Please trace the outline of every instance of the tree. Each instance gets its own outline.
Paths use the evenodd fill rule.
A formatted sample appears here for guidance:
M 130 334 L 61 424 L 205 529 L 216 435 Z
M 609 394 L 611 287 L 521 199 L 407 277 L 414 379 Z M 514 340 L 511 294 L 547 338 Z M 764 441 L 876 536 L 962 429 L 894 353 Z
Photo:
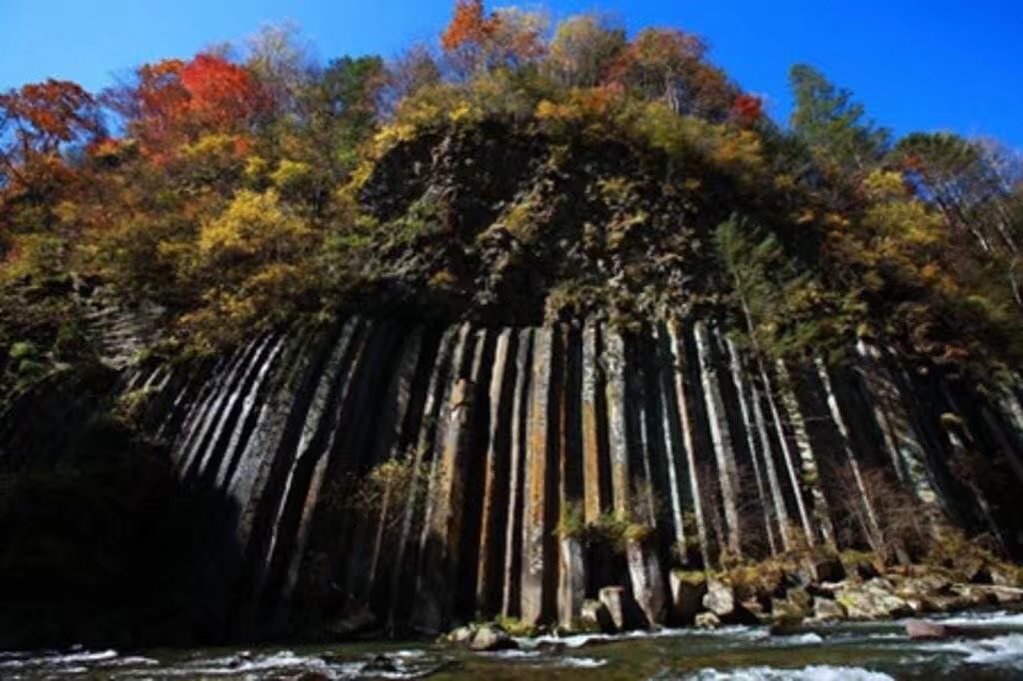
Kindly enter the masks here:
M 179 75 L 182 84 L 189 96 L 186 112 L 193 117 L 193 122 L 202 128 L 221 131 L 247 127 L 258 115 L 269 108 L 270 101 L 266 92 L 247 70 L 222 58 L 206 54 L 199 54 L 182 68 Z
M 41 156 L 54 156 L 65 145 L 85 142 L 100 136 L 103 130 L 96 101 L 89 93 L 73 82 L 50 79 L 44 82 L 27 85 L 0 95 L 0 188 L 8 185 L 11 179 L 25 180 L 24 165 Z
M 388 117 L 393 115 L 401 101 L 414 95 L 424 87 L 435 85 L 441 81 L 442 75 L 434 54 L 428 46 L 420 44 L 410 48 L 388 63 L 386 69 L 386 81 L 381 93 L 381 113 Z
M 289 22 L 266 25 L 246 41 L 248 55 L 245 64 L 262 86 L 272 103 L 274 111 L 293 113 L 297 111 L 302 92 L 308 86 L 315 70 L 310 47 L 296 24 Z
M 382 58 L 377 57 L 344 57 L 333 60 L 311 83 L 304 96 L 308 120 L 308 134 L 313 140 L 313 153 L 318 161 L 338 177 L 354 164 L 358 147 L 375 129 L 382 106 L 383 91 L 388 77 Z
M 441 45 L 456 71 L 464 79 L 480 72 L 502 67 L 515 67 L 536 59 L 544 54 L 545 48 L 542 38 L 547 22 L 542 15 L 513 8 L 502 9 L 487 14 L 482 0 L 457 0 L 452 19 L 441 36 Z
M 764 115 L 763 106 L 763 100 L 759 97 L 747 94 L 741 94 L 735 100 L 731 109 L 731 118 L 744 127 L 752 127 L 762 119 Z
M 901 168 L 920 197 L 938 209 L 951 229 L 960 233 L 969 233 L 988 260 L 1005 262 L 1013 296 L 1018 305 L 1023 305 L 1023 296 L 1017 271 L 1021 264 L 1017 241 L 1022 224 L 1018 191 L 1014 190 L 1023 179 L 1023 163 L 1018 155 L 997 146 L 969 140 L 950 133 L 914 133 L 900 140 L 891 154 L 891 160 Z
M 863 105 L 852 100 L 852 92 L 837 88 L 812 66 L 800 64 L 791 68 L 790 81 L 795 100 L 795 107 L 791 121 L 793 132 L 799 137 L 821 158 L 841 169 L 864 171 L 872 167 L 880 160 L 890 144 L 890 133 L 885 129 L 876 127 L 873 122 L 864 120 L 865 111 Z
M 623 29 L 611 26 L 607 19 L 593 14 L 583 14 L 567 18 L 558 25 L 549 48 L 547 64 L 553 76 L 566 86 L 588 87 L 597 85 L 603 80 L 610 66 L 626 45 L 625 33 Z
M 132 80 L 104 94 L 104 102 L 124 117 L 129 134 L 139 141 L 143 154 L 153 159 L 162 160 L 173 156 L 181 145 L 196 140 L 202 133 L 239 132 L 248 131 L 262 115 L 270 109 L 272 102 L 267 92 L 249 71 L 219 55 L 200 53 L 188 62 L 176 59 L 165 60 L 138 68 Z
M 950 133 L 914 133 L 900 140 L 893 152 L 892 159 L 904 170 L 923 199 L 939 208 L 953 228 L 972 232 L 983 250 L 990 251 L 997 242 L 1014 252 L 1017 248 L 1010 232 L 1010 216 L 1004 205 L 1011 193 L 1011 170 L 1006 173 L 1000 172 L 999 167 L 1006 168 L 1005 161 L 997 165 L 984 147 L 979 144 Z
M 649 28 L 643 30 L 621 54 L 611 72 L 610 80 L 622 85 L 639 96 L 649 99 L 662 98 L 670 108 L 676 112 L 722 120 L 726 116 L 737 94 L 722 72 L 704 61 L 707 47 L 703 40 L 695 35 L 678 30 Z

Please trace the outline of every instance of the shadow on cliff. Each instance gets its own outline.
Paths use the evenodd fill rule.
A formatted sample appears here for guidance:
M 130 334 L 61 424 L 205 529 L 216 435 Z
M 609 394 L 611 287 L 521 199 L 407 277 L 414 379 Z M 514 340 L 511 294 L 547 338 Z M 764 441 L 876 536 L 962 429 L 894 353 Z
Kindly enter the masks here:
M 224 499 L 199 489 L 185 489 L 176 475 L 168 452 L 160 445 L 146 440 L 99 404 L 92 412 L 53 426 L 62 432 L 60 451 L 4 451 L 0 459 L 0 648 L 33 648 L 72 645 L 132 647 L 151 645 L 185 645 L 218 640 L 221 629 L 220 615 L 207 597 L 211 566 L 233 550 L 229 541 L 214 529 L 237 512 Z M 54 415 L 41 408 L 23 426 L 35 432 Z

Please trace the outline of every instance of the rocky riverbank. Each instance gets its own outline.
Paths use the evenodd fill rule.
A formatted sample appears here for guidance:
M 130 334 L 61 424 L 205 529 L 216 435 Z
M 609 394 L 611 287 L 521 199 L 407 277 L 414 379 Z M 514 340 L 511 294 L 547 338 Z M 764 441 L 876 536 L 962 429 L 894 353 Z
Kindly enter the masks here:
M 711 630 L 730 625 L 769 626 L 771 634 L 788 635 L 822 625 L 844 622 L 878 622 L 910 617 L 925 617 L 969 610 L 1019 607 L 1023 602 L 1023 571 L 969 544 L 959 543 L 944 549 L 959 552 L 946 558 L 944 563 L 886 566 L 870 554 L 849 553 L 827 557 L 786 557 L 720 571 L 672 571 L 670 577 L 669 626 Z M 553 634 L 560 637 L 591 634 L 603 635 L 659 629 L 649 623 L 631 591 L 619 585 L 601 588 L 597 598 L 584 601 L 577 628 L 528 627 L 515 620 L 468 624 L 454 629 L 441 640 L 477 651 L 493 651 L 517 648 L 516 638 Z

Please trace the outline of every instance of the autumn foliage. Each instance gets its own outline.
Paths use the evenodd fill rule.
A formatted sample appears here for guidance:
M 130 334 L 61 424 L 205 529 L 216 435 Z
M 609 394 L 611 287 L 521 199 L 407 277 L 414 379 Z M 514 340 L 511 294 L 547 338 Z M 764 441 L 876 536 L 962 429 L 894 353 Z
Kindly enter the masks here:
M 178 146 L 203 131 L 236 131 L 249 129 L 259 115 L 269 112 L 271 102 L 264 88 L 244 67 L 210 54 L 199 54 L 189 61 L 171 59 L 144 65 L 137 70 L 135 85 L 111 94 L 107 98 L 128 120 L 128 126 L 142 143 L 146 154 L 163 159 Z
M 482 0 L 458 0 L 455 7 L 453 18 L 441 37 L 441 45 L 445 51 L 456 51 L 468 45 L 481 45 L 495 34 L 498 23 L 494 17 L 487 17 Z
M 759 97 L 748 94 L 741 94 L 734 100 L 731 110 L 731 116 L 741 125 L 745 127 L 750 127 L 754 125 L 762 119 L 764 114 L 763 107 L 763 100 Z
M 458 133 L 481 136 L 493 128 L 514 129 L 554 148 L 546 172 L 560 181 L 586 173 L 563 159 L 584 148 L 596 158 L 605 152 L 648 161 L 658 198 L 671 197 L 693 211 L 672 222 L 671 239 L 708 244 L 714 216 L 741 206 L 778 236 L 775 246 L 799 253 L 803 273 L 778 288 L 792 312 L 790 321 L 764 317 L 763 329 L 788 329 L 804 340 L 811 322 L 844 341 L 863 324 L 901 339 L 936 358 L 978 357 L 980 344 L 1023 347 L 1023 274 L 1023 161 L 998 145 L 948 134 L 909 135 L 897 141 L 866 117 L 863 107 L 810 66 L 797 66 L 792 73 L 795 109 L 790 126 L 769 118 L 762 98 L 746 91 L 713 62 L 706 42 L 693 32 L 656 26 L 631 33 L 613 19 L 591 14 L 568 17 L 549 28 L 545 13 L 513 7 L 490 8 L 481 0 L 456 0 L 450 22 L 434 43 L 414 46 L 397 59 L 341 56 L 319 64 L 291 27 L 269 27 L 239 51 L 212 50 L 137 66 L 124 81 L 96 95 L 69 81 L 47 80 L 0 94 L 0 307 L 8 285 L 72 271 L 108 284 L 127 299 L 158 302 L 168 310 L 170 334 L 204 350 L 228 344 L 244 333 L 305 315 L 321 320 L 362 286 L 380 287 L 385 256 L 429 235 L 443 247 L 424 262 L 459 256 L 427 281 L 451 287 L 460 263 L 480 261 L 480 251 L 462 252 L 443 229 L 460 211 L 431 194 L 400 218 L 366 209 L 367 182 L 397 155 L 427 183 L 431 156 L 415 145 Z M 587 239 L 612 231 L 609 244 L 647 234 L 654 221 L 625 168 L 587 189 L 614 209 L 587 227 Z M 535 221 L 527 209 L 546 210 L 558 199 L 538 191 L 518 213 L 474 196 L 479 214 L 504 211 L 500 231 L 521 239 Z M 51 332 L 46 348 L 57 342 L 54 327 L 75 316 L 65 308 L 44 320 Z M 638 289 L 663 291 L 663 281 L 634 281 Z M 0 310 L 10 317 L 20 309 L 14 304 Z M 531 246 L 518 244 L 525 259 Z

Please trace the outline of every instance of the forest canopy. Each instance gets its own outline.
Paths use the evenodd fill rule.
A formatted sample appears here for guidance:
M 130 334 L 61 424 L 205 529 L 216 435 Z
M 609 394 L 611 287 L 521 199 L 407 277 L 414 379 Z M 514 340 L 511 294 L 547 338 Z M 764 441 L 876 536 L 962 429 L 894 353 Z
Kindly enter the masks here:
M 446 300 L 469 300 L 474 284 L 459 261 L 496 262 L 477 255 L 501 240 L 491 231 L 458 237 L 443 196 L 394 215 L 372 202 L 373 181 L 402 149 L 462 131 L 484 136 L 497 123 L 548 147 L 551 176 L 582 169 L 556 159 L 586 158 L 583 148 L 627 159 L 618 175 L 593 182 L 607 225 L 580 225 L 579 248 L 595 262 L 612 261 L 623 245 L 656 239 L 665 258 L 691 248 L 714 262 L 681 296 L 655 266 L 624 266 L 601 282 L 551 277 L 544 314 L 557 317 L 569 309 L 618 319 L 651 306 L 643 297 L 652 289 L 662 310 L 692 304 L 747 311 L 750 339 L 766 351 L 791 355 L 849 343 L 859 335 L 881 336 L 933 361 L 991 368 L 1018 368 L 1023 347 L 1019 241 L 1023 236 L 1023 158 L 994 140 L 923 131 L 899 138 L 870 118 L 861 102 L 811 65 L 793 65 L 790 76 L 795 108 L 790 121 L 771 120 L 762 101 L 714 64 L 704 38 L 678 28 L 648 27 L 630 35 L 617 21 L 595 14 L 574 15 L 552 25 L 545 13 L 513 7 L 490 9 L 480 0 L 457 0 L 449 24 L 433 44 L 413 45 L 395 57 L 342 56 L 321 63 L 295 26 L 269 26 L 243 43 L 136 66 L 129 77 L 98 93 L 60 79 L 28 84 L 0 95 L 0 371 L 15 382 L 92 353 L 79 299 L 83 288 L 112 290 L 123 305 L 157 304 L 166 342 L 189 352 L 210 352 L 282 323 L 329 320 L 345 308 L 377 297 L 412 253 L 435 252 L 415 286 Z M 535 234 L 544 197 L 540 191 L 500 207 L 503 248 L 529 251 L 564 234 Z M 678 224 L 646 207 L 665 200 L 681 206 Z M 724 197 L 727 211 L 702 208 Z

